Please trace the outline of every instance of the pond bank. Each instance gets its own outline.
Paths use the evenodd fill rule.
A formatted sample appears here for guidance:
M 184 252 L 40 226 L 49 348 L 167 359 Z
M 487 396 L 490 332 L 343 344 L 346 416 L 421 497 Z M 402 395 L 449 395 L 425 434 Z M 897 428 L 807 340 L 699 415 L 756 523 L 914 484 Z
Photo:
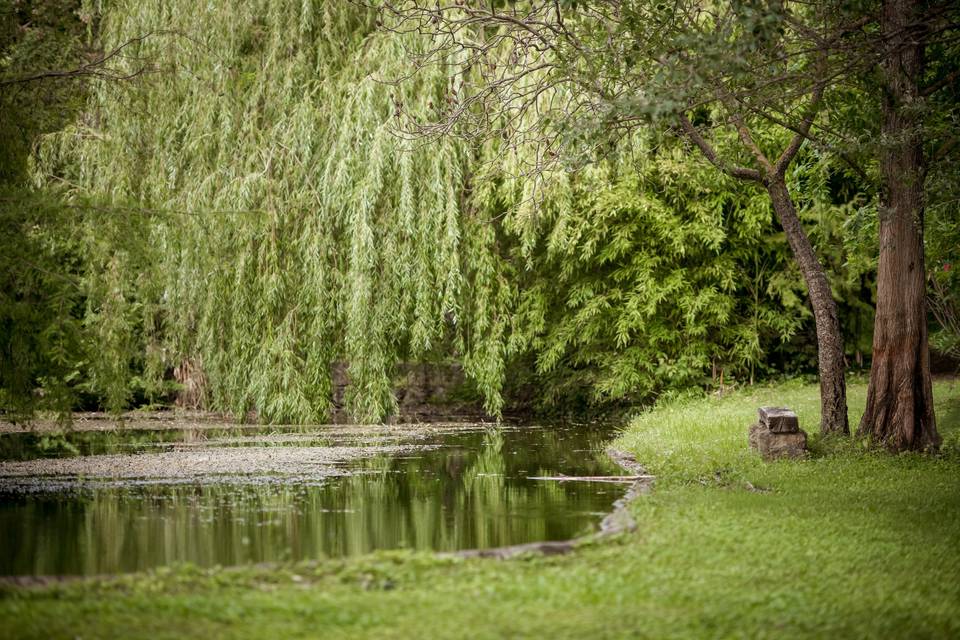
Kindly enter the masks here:
M 746 429 L 761 404 L 785 404 L 797 410 L 803 426 L 817 423 L 817 387 L 797 384 L 760 387 L 720 399 L 691 400 L 641 415 L 613 445 L 635 455 L 658 478 L 656 490 L 628 507 L 639 526 L 632 532 L 579 545 L 576 553 L 549 557 L 525 556 L 500 563 L 408 551 L 379 552 L 361 557 L 230 570 L 184 566 L 109 579 L 31 589 L 6 588 L 0 603 L 0 635 L 13 638 L 94 637 L 162 638 L 195 637 L 383 638 L 388 637 L 475 638 L 528 637 L 577 638 L 689 638 L 956 637 L 960 630 L 960 456 L 955 449 L 960 431 L 960 389 L 956 383 L 939 381 L 933 390 L 946 451 L 938 458 L 865 453 L 854 444 L 827 446 L 813 438 L 810 460 L 765 464 L 739 452 L 746 447 Z M 865 384 L 853 381 L 849 391 L 852 424 L 865 398 Z M 750 491 L 746 482 L 769 491 Z
M 613 433 L 608 425 L 459 425 L 443 426 L 311 427 L 205 428 L 89 430 L 64 433 L 18 433 L 1 435 L 0 530 L 8 531 L 9 553 L 0 557 L 0 575 L 100 574 L 140 570 L 189 561 L 206 567 L 359 555 L 380 549 L 409 548 L 450 552 L 569 540 L 597 528 L 627 485 L 596 481 L 621 472 L 602 449 Z M 592 479 L 588 482 L 568 482 L 570 476 Z

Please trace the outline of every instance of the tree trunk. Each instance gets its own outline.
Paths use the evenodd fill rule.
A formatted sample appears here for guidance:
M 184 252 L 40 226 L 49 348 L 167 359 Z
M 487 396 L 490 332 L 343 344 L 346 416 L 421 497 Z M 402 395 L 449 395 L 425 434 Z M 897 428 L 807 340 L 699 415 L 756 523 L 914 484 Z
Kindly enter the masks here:
M 923 238 L 923 192 L 924 172 L 918 83 L 923 71 L 923 54 L 922 7 L 916 0 L 885 0 L 883 11 L 882 28 L 891 49 L 884 66 L 885 78 L 881 139 L 883 144 L 880 161 L 884 190 L 880 211 L 879 254 L 876 315 L 873 342 L 873 355 L 866 409 L 857 432 L 895 451 L 936 449 L 940 441 L 935 422 L 928 349 Z
M 785 182 L 782 178 L 771 178 L 766 184 L 774 208 L 805 281 L 814 315 L 818 346 L 818 367 L 820 383 L 821 413 L 821 434 L 849 434 L 847 411 L 843 345 L 836 304 L 833 299 L 830 284 L 807 236 L 802 228 Z

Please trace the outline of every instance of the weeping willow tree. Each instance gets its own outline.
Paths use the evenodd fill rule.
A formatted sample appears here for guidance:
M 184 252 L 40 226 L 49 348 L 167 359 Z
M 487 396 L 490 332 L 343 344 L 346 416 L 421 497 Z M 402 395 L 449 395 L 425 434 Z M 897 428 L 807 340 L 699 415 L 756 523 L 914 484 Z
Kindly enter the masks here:
M 802 284 L 782 237 L 770 242 L 771 209 L 754 192 L 687 159 L 688 149 L 643 131 L 618 141 L 602 159 L 562 166 L 550 161 L 551 148 L 517 143 L 527 115 L 501 114 L 485 124 L 497 135 L 404 135 L 463 106 L 464 86 L 485 69 L 469 67 L 462 51 L 445 52 L 424 35 L 379 30 L 377 16 L 352 3 L 329 0 L 197 4 L 175 0 L 160 5 L 123 1 L 83 6 L 83 15 L 99 15 L 96 45 L 107 52 L 123 45 L 114 74 L 136 74 L 134 80 L 93 84 L 81 116 L 40 143 L 31 170 L 37 188 L 56 194 L 76 227 L 71 236 L 82 264 L 75 272 L 85 342 L 82 375 L 113 411 L 128 405 L 133 388 L 152 398 L 162 392 L 164 374 L 174 368 L 192 379 L 204 407 L 271 422 L 316 422 L 330 415 L 334 363 L 348 366 L 347 409 L 359 420 L 378 420 L 394 408 L 391 379 L 399 362 L 455 357 L 482 393 L 488 412 L 501 411 L 507 365 L 530 362 L 545 402 L 561 402 L 586 390 L 591 402 L 647 400 L 666 390 L 704 383 L 718 367 L 745 380 L 763 365 L 764 355 L 812 325 L 800 294 Z M 846 215 L 831 197 L 827 164 L 806 153 L 789 180 L 807 185 L 799 214 L 819 220 L 813 241 L 822 248 L 841 245 L 838 228 L 823 223 Z M 538 99 L 551 110 L 566 99 L 560 90 L 543 92 Z M 587 125 L 573 117 L 557 124 L 575 134 Z M 860 275 L 855 272 L 834 280 L 840 290 Z M 432 57 L 414 73 L 408 60 Z
M 148 273 L 126 252 L 103 246 L 99 288 L 92 287 L 89 315 L 105 319 L 102 369 L 133 356 L 125 351 L 148 329 L 162 337 L 152 350 L 169 367 L 188 362 L 206 378 L 207 407 L 242 415 L 253 409 L 266 421 L 316 421 L 330 410 L 332 363 L 343 360 L 349 365 L 348 407 L 358 419 L 376 420 L 392 408 L 391 373 L 398 360 L 422 358 L 453 340 L 468 374 L 478 381 L 491 413 L 500 410 L 505 314 L 498 311 L 511 297 L 501 262 L 490 250 L 494 230 L 463 212 L 472 149 L 453 139 L 420 146 L 392 135 L 398 106 L 427 113 L 449 93 L 452 78 L 442 67 L 396 87 L 381 80 L 402 75 L 409 48 L 422 46 L 418 39 L 376 35 L 373 15 L 344 2 L 259 2 L 204 5 L 176 0 L 168 3 L 110 2 L 101 13 L 101 38 L 105 48 L 140 37 L 126 49 L 125 65 L 148 65 L 152 72 L 131 83 L 102 83 L 96 87 L 83 116 L 75 124 L 43 140 L 34 171 L 38 184 L 62 185 L 69 197 L 93 199 L 125 233 L 142 239 L 155 255 Z M 138 284 L 135 292 L 122 292 L 119 282 Z M 89 228 L 94 239 L 101 230 L 102 218 Z M 150 314 L 132 312 L 148 303 Z

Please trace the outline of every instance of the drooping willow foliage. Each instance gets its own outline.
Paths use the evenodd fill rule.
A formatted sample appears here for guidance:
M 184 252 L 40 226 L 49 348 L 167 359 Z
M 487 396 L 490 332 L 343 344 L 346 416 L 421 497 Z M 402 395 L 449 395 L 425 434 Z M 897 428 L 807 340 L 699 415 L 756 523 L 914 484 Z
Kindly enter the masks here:
M 156 71 L 134 82 L 99 84 L 82 120 L 44 142 L 36 165 L 39 182 L 68 184 L 72 192 L 97 199 L 129 233 L 142 237 L 157 257 L 151 273 L 158 306 L 150 323 L 161 329 L 167 364 L 191 358 L 208 379 L 208 406 L 241 414 L 255 408 L 267 421 L 319 421 L 329 410 L 331 364 L 341 359 L 349 363 L 351 410 L 362 419 L 377 419 L 391 407 L 390 372 L 399 358 L 422 358 L 450 335 L 456 336 L 468 374 L 481 381 L 489 411 L 499 410 L 503 353 L 496 345 L 507 319 L 495 309 L 506 300 L 500 266 L 490 251 L 492 230 L 461 214 L 470 150 L 452 138 L 425 145 L 402 141 L 392 133 L 399 102 L 409 111 L 427 111 L 443 101 L 452 78 L 441 68 L 396 87 L 382 80 L 406 75 L 407 47 L 418 47 L 417 40 L 375 35 L 372 15 L 347 2 L 267 2 L 203 4 L 177 0 L 163 3 L 115 2 L 102 11 L 102 39 L 109 47 L 150 33 L 126 49 L 131 69 L 145 61 Z M 96 296 L 97 314 L 117 320 L 130 314 L 111 306 L 146 302 L 143 292 Z M 108 249 L 102 272 L 106 280 L 133 281 L 128 256 Z M 106 342 L 143 330 L 131 318 L 125 329 L 106 331 Z M 463 322 L 464 304 L 475 321 Z
M 375 14 L 340 0 L 140 3 L 129 0 L 84 6 L 83 15 L 99 15 L 97 42 L 106 50 L 127 42 L 119 69 L 149 71 L 133 80 L 91 84 L 89 101 L 71 125 L 41 139 L 32 170 L 37 189 L 54 194 L 77 266 L 71 303 L 82 319 L 74 341 L 85 345 L 64 370 L 116 411 L 130 404 L 134 388 L 147 399 L 159 396 L 172 367 L 199 382 L 204 407 L 273 422 L 315 422 L 330 415 L 334 363 L 348 365 L 347 409 L 359 420 L 377 420 L 393 408 L 392 375 L 398 362 L 456 358 L 495 414 L 502 408 L 505 376 L 511 363 L 529 366 L 546 404 L 586 394 L 590 401 L 646 400 L 664 390 L 705 383 L 718 368 L 745 380 L 770 369 L 764 356 L 810 327 L 799 280 L 782 237 L 770 237 L 772 214 L 764 198 L 703 164 L 677 141 L 641 131 L 620 141 L 608 156 L 574 172 L 557 167 L 540 175 L 524 176 L 534 150 L 514 146 L 510 136 L 404 138 L 411 117 L 430 121 L 463 85 L 464 64 L 453 55 L 411 74 L 410 56 L 432 45 L 416 36 L 378 31 Z M 844 208 L 835 206 L 827 165 L 808 153 L 790 178 L 807 195 L 799 204 L 820 249 L 842 246 Z M 859 286 L 862 271 L 846 269 L 843 252 L 828 256 L 838 292 Z

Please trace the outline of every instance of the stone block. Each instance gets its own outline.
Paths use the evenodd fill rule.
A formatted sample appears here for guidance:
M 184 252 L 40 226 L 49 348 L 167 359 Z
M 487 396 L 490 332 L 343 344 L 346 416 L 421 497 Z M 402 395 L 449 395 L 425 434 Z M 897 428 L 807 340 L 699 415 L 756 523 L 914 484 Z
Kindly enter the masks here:
M 758 410 L 760 423 L 765 426 L 771 431 L 775 433 L 795 433 L 799 431 L 799 423 L 796 414 L 790 410 L 785 408 L 771 407 L 762 407 Z
M 750 426 L 748 434 L 748 442 L 750 449 L 757 451 L 759 450 L 759 440 L 761 431 L 769 431 L 766 427 L 758 423 Z
M 764 460 L 770 461 L 782 458 L 801 458 L 805 456 L 807 451 L 806 445 L 807 435 L 802 429 L 792 433 L 772 432 L 765 425 L 757 423 L 751 426 L 749 431 L 748 440 L 751 449 L 758 451 Z

